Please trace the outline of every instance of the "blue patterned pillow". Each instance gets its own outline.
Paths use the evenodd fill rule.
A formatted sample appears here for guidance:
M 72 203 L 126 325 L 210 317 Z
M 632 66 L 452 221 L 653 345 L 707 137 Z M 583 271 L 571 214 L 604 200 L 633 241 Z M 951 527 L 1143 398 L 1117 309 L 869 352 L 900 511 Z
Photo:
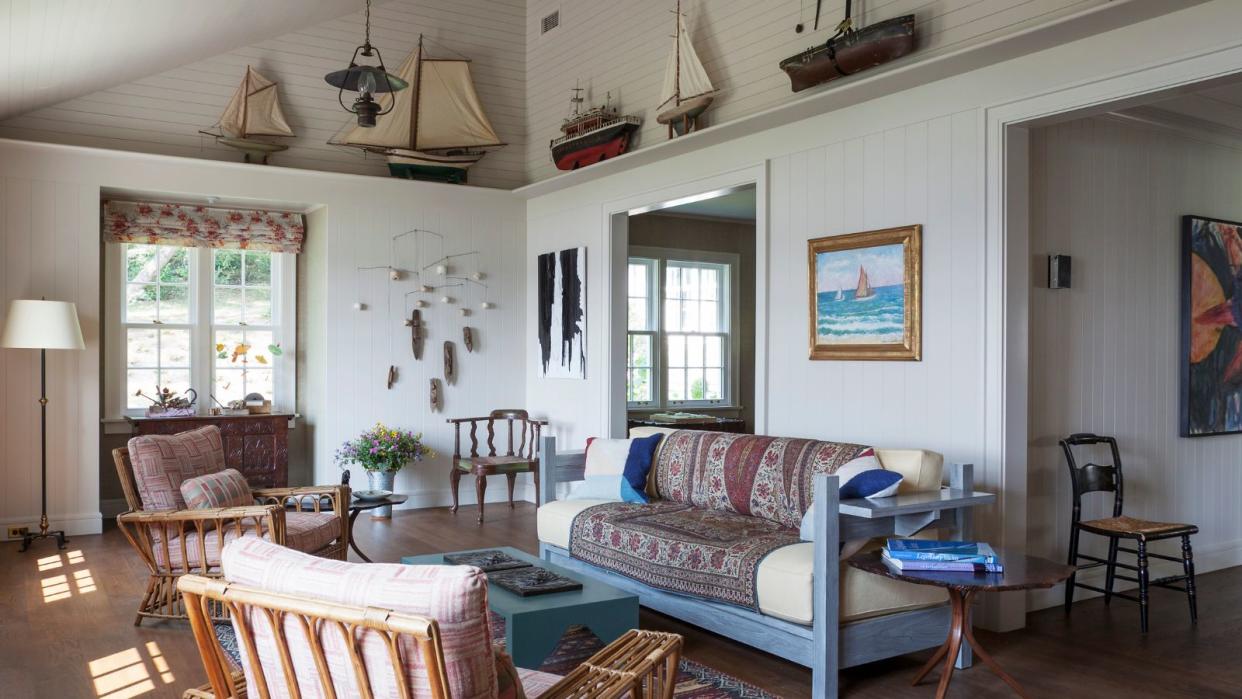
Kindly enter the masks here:
M 629 439 L 593 439 L 588 441 L 584 481 L 575 483 L 566 499 L 571 500 L 592 499 L 644 503 L 650 501 L 645 491 L 648 476 L 652 467 L 654 454 L 663 435 L 657 434 L 646 437 Z

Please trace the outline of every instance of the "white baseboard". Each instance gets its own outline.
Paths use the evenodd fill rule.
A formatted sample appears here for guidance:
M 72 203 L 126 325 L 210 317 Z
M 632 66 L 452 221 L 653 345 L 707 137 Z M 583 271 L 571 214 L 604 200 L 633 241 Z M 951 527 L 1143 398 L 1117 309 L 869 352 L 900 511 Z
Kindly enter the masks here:
M 1195 571 L 1197 576 L 1214 571 L 1242 565 L 1242 539 L 1203 547 L 1194 546 Z M 1065 592 L 1064 583 L 1048 589 L 1027 592 L 1027 611 L 1031 612 L 1063 605 Z M 1183 573 L 1182 564 L 1150 558 L 1149 574 L 1152 579 Z M 1079 574 L 1078 581 L 1103 588 L 1106 568 L 1101 566 Z M 1089 590 L 1077 588 L 1074 596 L 1076 602 L 1102 596 L 1102 594 Z M 1114 584 L 1114 591 L 1125 591 L 1137 588 L 1137 583 L 1117 579 Z M 1119 561 L 1133 564 L 1134 554 L 1123 554 L 1119 555 Z M 1122 574 L 1134 576 L 1135 572 L 1119 569 Z M 1175 555 L 1172 551 L 1162 551 L 1157 552 Z M 1134 547 L 1123 543 L 1123 546 Z
M 51 514 L 49 518 L 50 530 L 63 530 L 69 536 L 98 534 L 102 533 L 102 517 L 99 512 L 64 515 Z M 9 526 L 26 526 L 31 531 L 38 532 L 39 515 L 35 514 L 22 517 L 0 519 L 0 540 L 20 540 L 20 537 L 12 538 L 8 537 L 7 530 Z

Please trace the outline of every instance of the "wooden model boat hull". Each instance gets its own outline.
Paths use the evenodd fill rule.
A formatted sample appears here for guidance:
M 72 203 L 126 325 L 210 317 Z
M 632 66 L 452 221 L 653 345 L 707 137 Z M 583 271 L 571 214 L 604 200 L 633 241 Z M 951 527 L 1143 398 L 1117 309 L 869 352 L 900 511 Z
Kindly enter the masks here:
M 659 113 L 656 118 L 657 122 L 663 124 L 674 123 L 675 125 L 685 119 L 695 119 L 710 106 L 714 98 L 714 93 L 710 93 L 691 98 L 683 101 L 679 104 Z
M 482 152 L 468 152 L 448 154 L 440 154 L 405 150 L 386 153 L 390 175 L 397 178 L 464 184 L 467 180 L 468 168 L 480 160 L 486 154 Z
M 796 92 L 880 65 L 911 53 L 915 46 L 914 15 L 906 15 L 873 24 L 781 61 L 780 66 L 790 77 L 792 90 Z
M 557 143 L 551 147 L 553 160 L 559 170 L 575 170 L 625 153 L 628 148 L 631 135 L 638 125 L 631 122 L 623 122 L 581 135 L 582 136 Z
M 288 146 L 284 144 L 266 142 L 223 136 L 217 136 L 216 141 L 221 144 L 228 146 L 242 152 L 245 156 L 245 162 L 249 163 L 254 162 L 265 164 L 270 154 L 287 150 Z

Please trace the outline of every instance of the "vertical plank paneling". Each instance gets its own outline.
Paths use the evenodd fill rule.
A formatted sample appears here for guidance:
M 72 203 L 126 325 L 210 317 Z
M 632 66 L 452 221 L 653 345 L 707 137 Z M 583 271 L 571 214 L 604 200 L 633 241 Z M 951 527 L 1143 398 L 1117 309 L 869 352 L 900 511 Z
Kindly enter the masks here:
M 1115 435 L 1121 443 L 1126 475 L 1127 514 L 1155 519 L 1196 522 L 1202 528 L 1194 543 L 1201 570 L 1238 564 L 1242 557 L 1238 512 L 1231 502 L 1240 484 L 1237 465 L 1242 450 L 1242 435 L 1184 439 L 1178 436 L 1180 289 L 1180 215 L 1192 213 L 1233 220 L 1242 219 L 1242 206 L 1235 194 L 1242 185 L 1242 147 L 1190 138 L 1175 132 L 1103 119 L 1086 119 L 1032 131 L 1031 252 L 1036 262 L 1051 253 L 1073 255 L 1073 289 L 1048 291 L 1037 274 L 1031 297 L 1031 380 L 1029 472 L 1029 548 L 1036 554 L 1062 558 L 1068 535 L 1070 492 L 1063 459 L 1055 440 L 1073 431 L 1095 431 Z M 1099 516 L 1106 511 L 1106 500 L 1099 498 L 1085 506 L 1085 516 Z M 1085 550 L 1100 553 L 1100 542 L 1089 541 Z M 1035 596 L 1036 604 L 1052 604 L 1051 598 Z

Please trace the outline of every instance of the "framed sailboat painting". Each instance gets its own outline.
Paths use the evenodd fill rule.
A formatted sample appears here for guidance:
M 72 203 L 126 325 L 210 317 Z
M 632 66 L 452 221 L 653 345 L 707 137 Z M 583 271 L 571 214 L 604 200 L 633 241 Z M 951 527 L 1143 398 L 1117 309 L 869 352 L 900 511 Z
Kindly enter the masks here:
M 808 240 L 810 358 L 814 360 L 919 360 L 921 356 L 921 225 L 901 227 L 819 238 Z

